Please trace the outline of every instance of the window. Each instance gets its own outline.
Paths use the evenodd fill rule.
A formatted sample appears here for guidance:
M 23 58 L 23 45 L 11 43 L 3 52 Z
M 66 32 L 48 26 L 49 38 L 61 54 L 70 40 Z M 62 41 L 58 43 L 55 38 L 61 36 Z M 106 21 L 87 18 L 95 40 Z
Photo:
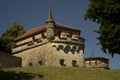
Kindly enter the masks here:
M 60 38 L 65 39 L 69 36 L 69 33 L 65 32 L 61 32 Z
M 66 66 L 64 62 L 66 61 L 64 59 L 60 59 L 60 65 L 62 66 Z
M 73 40 L 78 41 L 79 37 L 79 35 L 73 34 L 72 37 Z
M 67 46 L 64 48 L 64 52 L 67 53 L 70 51 L 70 46 Z
M 41 34 L 36 34 L 38 35 L 35 35 L 33 39 L 35 39 L 33 40 L 39 42 L 41 39 Z
M 72 64 L 74 67 L 78 67 L 78 65 L 76 63 L 78 62 L 76 60 L 72 60 Z
M 33 65 L 30 61 L 29 66 L 33 66 Z
M 43 61 L 42 60 L 40 61 L 37 62 L 42 66 L 43 65 Z

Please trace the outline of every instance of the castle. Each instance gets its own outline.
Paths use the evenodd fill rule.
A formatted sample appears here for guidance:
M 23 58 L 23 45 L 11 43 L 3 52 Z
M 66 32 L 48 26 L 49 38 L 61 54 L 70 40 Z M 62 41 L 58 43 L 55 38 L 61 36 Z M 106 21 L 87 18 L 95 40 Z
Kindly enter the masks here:
M 18 67 L 23 66 L 21 67 L 32 66 L 70 66 L 79 67 L 83 66 L 84 67 L 97 68 L 110 69 L 109 66 L 109 58 L 97 57 L 91 56 L 93 57 L 84 58 L 84 51 L 85 43 L 84 45 L 85 39 L 80 36 L 81 32 L 80 29 L 74 28 L 56 23 L 53 18 L 52 15 L 51 10 L 49 9 L 47 22 L 46 20 L 45 25 L 31 29 L 22 35 L 15 39 L 15 42 L 12 51 L 13 55 L 3 52 L 0 51 L 0 68 L 13 67 Z
M 74 28 L 60 24 L 56 23 L 53 18 L 52 15 L 51 11 L 49 8 L 48 17 L 48 18 L 46 22 L 45 21 L 45 25 L 31 29 L 22 35 L 15 39 L 15 43 L 13 47 L 12 52 L 14 56 L 19 57 L 22 59 L 22 66 L 85 66 L 84 63 L 84 50 L 85 44 L 84 46 L 85 39 L 80 36 L 81 32 L 80 29 Z

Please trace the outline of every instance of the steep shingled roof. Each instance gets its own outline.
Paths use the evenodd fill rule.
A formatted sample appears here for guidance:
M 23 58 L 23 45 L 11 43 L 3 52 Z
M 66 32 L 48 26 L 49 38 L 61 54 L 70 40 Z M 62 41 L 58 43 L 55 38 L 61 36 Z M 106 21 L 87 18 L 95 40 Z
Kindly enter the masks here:
M 39 27 L 33 28 L 31 29 L 27 31 L 27 32 L 20 36 L 15 39 L 15 41 L 17 41 L 29 36 L 42 31 L 46 29 L 46 26 L 44 25 Z M 80 29 L 76 28 L 71 28 L 73 27 L 63 25 L 61 24 L 55 23 L 55 28 L 68 29 L 69 30 L 80 31 Z

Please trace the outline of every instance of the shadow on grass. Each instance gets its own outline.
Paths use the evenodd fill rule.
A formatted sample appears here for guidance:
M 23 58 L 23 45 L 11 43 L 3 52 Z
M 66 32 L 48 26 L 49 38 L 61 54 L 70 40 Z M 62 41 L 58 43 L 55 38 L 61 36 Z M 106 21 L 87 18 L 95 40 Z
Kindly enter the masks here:
M 9 71 L 5 72 L 6 71 L 0 71 L 0 80 L 31 80 L 36 77 L 40 78 L 39 79 L 44 77 L 44 75 L 38 74 L 29 73 L 23 72 L 17 72 L 11 71 L 7 72 Z

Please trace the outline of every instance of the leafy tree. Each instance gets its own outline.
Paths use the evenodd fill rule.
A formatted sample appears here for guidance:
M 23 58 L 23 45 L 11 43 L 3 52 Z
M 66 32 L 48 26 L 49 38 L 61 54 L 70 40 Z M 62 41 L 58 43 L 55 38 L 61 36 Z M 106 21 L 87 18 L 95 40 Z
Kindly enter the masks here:
M 99 24 L 100 24 L 100 26 L 98 30 L 96 32 L 100 34 L 99 38 L 98 36 L 99 43 L 102 47 L 102 49 L 105 53 L 109 53 L 113 56 L 115 54 L 120 54 L 120 0 L 90 0 L 89 6 L 84 17 L 85 19 L 89 19 Z
M 23 28 L 23 26 L 15 22 L 7 31 L 3 33 L 0 39 L 0 45 L 1 43 L 0 48 L 0 50 L 3 51 L 10 53 L 11 53 L 13 42 L 14 44 L 14 39 L 19 36 L 23 34 L 25 31 Z

